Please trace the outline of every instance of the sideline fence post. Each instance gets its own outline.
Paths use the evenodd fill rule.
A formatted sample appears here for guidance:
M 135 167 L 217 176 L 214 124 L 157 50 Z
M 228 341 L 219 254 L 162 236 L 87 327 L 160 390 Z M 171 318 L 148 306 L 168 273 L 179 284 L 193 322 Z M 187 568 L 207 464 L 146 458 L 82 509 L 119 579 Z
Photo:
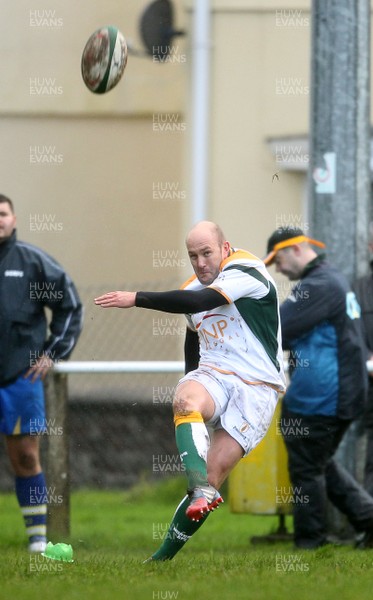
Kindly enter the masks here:
M 54 542 L 63 541 L 55 536 L 69 537 L 70 529 L 70 486 L 69 453 L 68 408 L 67 374 L 59 373 L 51 371 L 47 376 L 44 382 L 45 391 L 46 413 L 48 425 L 48 431 L 46 449 L 46 483 L 48 491 L 48 521 L 47 528 L 49 540 Z
M 310 162 L 308 174 L 311 234 L 317 239 L 326 243 L 328 258 L 346 277 L 351 284 L 356 278 L 365 274 L 368 263 L 368 227 L 371 197 L 370 156 L 370 37 L 371 3 L 367 0 L 329 0 L 312 0 L 312 21 L 310 131 Z M 358 426 L 354 423 L 349 429 L 336 453 L 337 460 L 356 478 L 362 467 L 359 462 Z M 348 540 L 355 533 L 344 516 L 330 504 L 329 509 L 330 532 Z

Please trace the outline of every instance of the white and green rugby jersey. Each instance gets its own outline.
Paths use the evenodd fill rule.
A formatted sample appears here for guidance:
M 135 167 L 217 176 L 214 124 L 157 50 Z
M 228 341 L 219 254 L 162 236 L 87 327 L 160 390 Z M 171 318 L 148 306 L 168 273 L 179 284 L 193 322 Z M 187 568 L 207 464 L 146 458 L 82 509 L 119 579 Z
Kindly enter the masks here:
M 223 295 L 229 303 L 208 311 L 186 315 L 189 327 L 198 333 L 200 349 L 200 366 L 207 366 L 221 372 L 236 375 L 248 383 L 255 384 L 263 382 L 273 385 L 282 392 L 285 388 L 285 377 L 284 373 L 278 298 L 276 287 L 264 264 L 260 259 L 246 251 L 236 249 L 221 263 L 219 276 L 208 286 Z M 197 277 L 193 276 L 181 288 L 188 290 L 198 290 L 206 287 L 198 281 Z

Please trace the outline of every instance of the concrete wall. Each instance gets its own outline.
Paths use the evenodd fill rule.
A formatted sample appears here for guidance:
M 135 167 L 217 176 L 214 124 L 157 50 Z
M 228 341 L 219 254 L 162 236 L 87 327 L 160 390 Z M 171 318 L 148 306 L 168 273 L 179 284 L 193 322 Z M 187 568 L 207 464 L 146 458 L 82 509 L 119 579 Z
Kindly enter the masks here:
M 266 143 L 268 138 L 304 134 L 308 128 L 310 40 L 310 2 L 304 1 L 285 3 L 270 1 L 243 1 L 215 0 L 211 2 L 212 8 L 211 35 L 211 95 L 209 216 L 223 225 L 228 236 L 234 244 L 249 248 L 260 256 L 264 255 L 266 238 L 281 221 L 284 214 L 297 219 L 302 210 L 304 178 L 285 171 L 279 174 L 279 179 L 272 176 L 282 170 L 281 146 L 275 158 Z
M 0 98 L 0 129 L 2 142 L 2 158 L 0 162 L 1 191 L 15 200 L 20 237 L 44 248 L 60 259 L 80 286 L 95 283 L 113 283 L 124 275 L 130 281 L 142 279 L 149 281 L 158 276 L 152 261 L 152 250 L 174 248 L 180 243 L 180 201 L 164 201 L 154 198 L 153 188 L 160 184 L 177 184 L 179 191 L 183 191 L 182 170 L 183 151 L 182 136 L 155 129 L 154 125 L 165 113 L 180 121 L 183 104 L 185 76 L 183 63 L 159 64 L 149 58 L 130 56 L 124 77 L 116 89 L 105 95 L 93 95 L 84 85 L 80 72 L 81 54 L 89 35 L 101 25 L 114 24 L 122 31 L 135 48 L 142 49 L 138 31 L 138 20 L 147 2 L 120 3 L 112 0 L 91 4 L 55 0 L 49 3 L 19 1 L 13 4 L 2 0 L 0 6 L 3 19 L 0 27 L 1 75 Z

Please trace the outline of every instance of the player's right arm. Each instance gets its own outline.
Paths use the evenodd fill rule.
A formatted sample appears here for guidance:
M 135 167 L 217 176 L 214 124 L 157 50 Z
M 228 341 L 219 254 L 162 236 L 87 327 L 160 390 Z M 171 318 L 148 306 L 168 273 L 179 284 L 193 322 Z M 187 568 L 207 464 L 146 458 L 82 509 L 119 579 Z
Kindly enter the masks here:
M 197 291 L 187 290 L 175 290 L 164 292 L 135 292 L 119 291 L 107 293 L 95 299 L 95 304 L 107 308 L 113 307 L 120 308 L 130 308 L 135 306 L 165 312 L 181 314 L 192 314 L 209 310 L 229 303 L 227 298 L 222 294 L 216 290 L 209 288 L 205 288 Z
M 119 308 L 131 308 L 135 306 L 136 292 L 120 291 L 114 291 L 106 293 L 101 296 L 94 299 L 95 304 L 103 307 L 104 308 L 108 308 L 112 307 Z

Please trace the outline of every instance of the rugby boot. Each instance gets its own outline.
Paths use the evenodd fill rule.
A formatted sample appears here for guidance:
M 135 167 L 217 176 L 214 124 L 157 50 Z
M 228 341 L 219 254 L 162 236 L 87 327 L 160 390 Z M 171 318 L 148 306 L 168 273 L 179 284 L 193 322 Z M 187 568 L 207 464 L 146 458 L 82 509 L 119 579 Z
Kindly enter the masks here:
M 186 516 L 193 521 L 200 521 L 208 512 L 212 511 L 219 506 L 219 504 L 223 502 L 223 499 L 218 491 L 210 485 L 205 487 L 199 487 L 194 489 L 191 494 L 191 500 L 190 504 L 186 510 Z

